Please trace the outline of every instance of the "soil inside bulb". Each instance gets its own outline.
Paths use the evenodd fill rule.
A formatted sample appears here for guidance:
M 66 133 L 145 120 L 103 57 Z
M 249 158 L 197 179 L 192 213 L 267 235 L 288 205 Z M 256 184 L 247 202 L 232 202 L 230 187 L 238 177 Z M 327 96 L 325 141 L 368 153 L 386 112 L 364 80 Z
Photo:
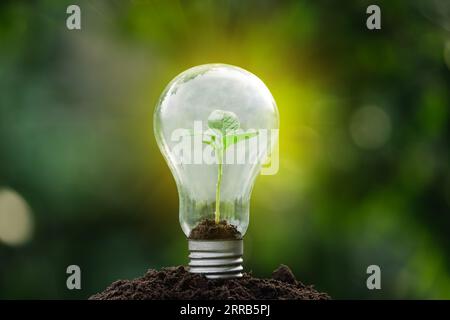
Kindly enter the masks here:
M 233 240 L 242 239 L 241 233 L 237 230 L 236 226 L 230 224 L 225 220 L 221 220 L 218 224 L 212 219 L 203 219 L 197 226 L 193 228 L 189 236 L 189 239 L 196 240 Z

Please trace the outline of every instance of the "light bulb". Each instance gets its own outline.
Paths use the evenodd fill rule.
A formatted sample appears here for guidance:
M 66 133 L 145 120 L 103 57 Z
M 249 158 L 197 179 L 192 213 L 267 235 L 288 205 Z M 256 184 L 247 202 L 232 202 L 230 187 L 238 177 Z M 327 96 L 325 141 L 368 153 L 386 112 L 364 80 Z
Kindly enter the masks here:
M 163 92 L 157 104 L 154 114 L 154 131 L 158 145 L 168 164 L 175 179 L 179 195 L 179 219 L 182 229 L 187 237 L 190 254 L 189 270 L 193 273 L 201 273 L 210 278 L 232 278 L 242 276 L 243 239 L 249 224 L 249 201 L 254 182 L 264 162 L 270 157 L 278 136 L 279 119 L 276 104 L 269 90 L 261 80 L 251 73 L 235 66 L 220 64 L 209 64 L 194 67 L 180 74 L 171 81 Z

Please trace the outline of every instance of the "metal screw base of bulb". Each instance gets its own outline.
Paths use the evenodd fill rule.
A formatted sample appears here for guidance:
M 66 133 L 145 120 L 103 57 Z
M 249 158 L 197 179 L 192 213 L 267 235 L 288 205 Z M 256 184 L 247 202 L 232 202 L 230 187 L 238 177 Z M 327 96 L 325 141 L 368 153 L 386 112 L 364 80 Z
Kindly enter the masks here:
M 242 265 L 243 261 L 242 257 L 243 253 L 243 240 L 188 240 L 189 253 L 189 272 L 204 275 L 210 279 L 226 279 L 242 277 L 242 273 L 243 269 Z

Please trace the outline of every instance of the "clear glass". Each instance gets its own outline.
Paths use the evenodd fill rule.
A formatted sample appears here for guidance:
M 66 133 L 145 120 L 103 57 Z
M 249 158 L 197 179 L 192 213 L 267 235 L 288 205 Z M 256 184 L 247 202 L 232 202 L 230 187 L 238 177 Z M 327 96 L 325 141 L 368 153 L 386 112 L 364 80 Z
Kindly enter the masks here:
M 242 236 L 246 233 L 249 222 L 249 201 L 253 185 L 264 161 L 269 156 L 274 142 L 264 143 L 257 142 L 264 132 L 278 129 L 279 121 L 276 104 L 270 92 L 263 82 L 253 74 L 235 66 L 220 64 L 209 64 L 191 68 L 177 76 L 164 90 L 157 104 L 154 115 L 154 130 L 157 142 L 174 176 L 179 191 L 179 217 L 181 226 L 187 237 L 198 223 L 205 219 L 214 219 L 216 211 L 220 209 L 220 218 L 235 226 Z M 217 160 L 218 151 L 203 141 L 210 125 L 208 118 L 216 109 L 234 114 L 239 122 L 239 128 L 245 132 L 250 129 L 257 130 L 258 136 L 237 142 L 224 151 L 222 156 L 228 160 Z M 180 153 L 180 143 L 183 139 L 185 149 Z M 257 144 L 259 148 L 250 148 Z M 196 140 L 200 133 L 200 141 Z M 193 153 L 186 152 L 189 148 Z M 238 162 L 238 155 L 242 156 Z M 202 152 L 198 152 L 200 146 Z

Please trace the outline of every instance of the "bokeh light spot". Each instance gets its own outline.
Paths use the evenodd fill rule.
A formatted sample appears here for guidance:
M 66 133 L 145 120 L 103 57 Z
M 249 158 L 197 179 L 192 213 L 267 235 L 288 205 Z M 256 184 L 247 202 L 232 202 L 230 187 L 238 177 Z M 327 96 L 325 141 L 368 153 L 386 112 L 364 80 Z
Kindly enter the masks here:
M 351 136 L 355 144 L 360 147 L 366 149 L 376 149 L 382 147 L 389 139 L 391 132 L 391 122 L 390 118 L 385 111 L 378 107 L 374 106 L 364 106 L 355 111 L 351 118 L 350 125 L 350 130 Z
M 24 243 L 31 238 L 33 224 L 30 209 L 23 197 L 13 190 L 2 188 L 0 191 L 0 241 L 9 245 L 19 245 Z

